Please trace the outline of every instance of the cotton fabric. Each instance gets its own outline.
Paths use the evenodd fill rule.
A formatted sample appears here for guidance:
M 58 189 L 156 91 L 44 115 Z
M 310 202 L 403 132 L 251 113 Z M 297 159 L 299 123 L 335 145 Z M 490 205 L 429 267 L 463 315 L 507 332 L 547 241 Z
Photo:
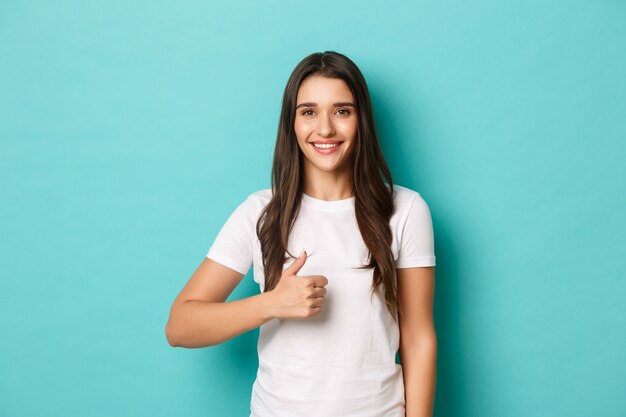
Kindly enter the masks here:
M 297 276 L 323 275 L 328 279 L 326 300 L 321 313 L 309 319 L 272 319 L 261 326 L 257 348 L 259 365 L 251 396 L 251 417 L 405 417 L 404 388 L 401 365 L 394 362 L 399 346 L 399 327 L 380 298 L 371 292 L 373 269 L 353 269 L 367 262 L 368 252 L 359 230 L 354 209 L 355 198 L 330 201 L 317 199 L 303 193 L 301 208 L 290 236 L 286 256 L 292 256 L 282 265 L 285 270 L 305 248 L 309 256 Z M 271 188 L 252 192 L 231 214 L 216 237 L 206 256 L 244 275 L 253 267 L 253 277 L 262 293 L 264 289 L 264 275 L 260 242 L 256 234 L 256 223 L 262 210 L 272 198 Z M 397 268 L 426 267 L 435 265 L 433 229 L 429 206 L 418 192 L 394 183 L 394 212 L 390 221 L 393 238 L 391 248 Z

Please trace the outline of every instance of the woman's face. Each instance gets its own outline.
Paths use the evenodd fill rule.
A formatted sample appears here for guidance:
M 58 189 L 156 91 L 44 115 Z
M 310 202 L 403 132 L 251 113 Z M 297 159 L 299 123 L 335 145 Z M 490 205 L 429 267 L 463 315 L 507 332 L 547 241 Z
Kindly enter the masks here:
M 305 157 L 305 165 L 307 169 L 318 169 L 324 171 L 332 171 L 348 168 L 348 162 L 355 145 L 357 136 L 358 120 L 354 98 L 347 84 L 341 79 L 313 75 L 308 77 L 302 82 L 297 95 L 295 122 L 295 131 L 299 146 Z

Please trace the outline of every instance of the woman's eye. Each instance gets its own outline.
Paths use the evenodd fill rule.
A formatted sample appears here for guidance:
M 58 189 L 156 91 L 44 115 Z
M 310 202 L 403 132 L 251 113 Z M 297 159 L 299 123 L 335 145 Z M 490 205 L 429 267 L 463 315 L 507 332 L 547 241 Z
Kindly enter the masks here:
M 343 115 L 348 115 L 350 114 L 350 110 L 346 109 L 339 109 L 338 112 Z M 342 112 L 344 113 L 340 113 Z
M 311 110 L 306 110 L 301 113 L 301 114 L 305 116 L 311 115 L 314 112 Z

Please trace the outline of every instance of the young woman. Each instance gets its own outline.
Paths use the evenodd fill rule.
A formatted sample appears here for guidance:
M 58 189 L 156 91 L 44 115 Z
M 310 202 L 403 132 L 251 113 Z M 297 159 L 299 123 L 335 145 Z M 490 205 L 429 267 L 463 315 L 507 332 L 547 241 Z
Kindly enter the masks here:
M 251 417 L 417 417 L 432 416 L 435 389 L 437 341 L 432 315 L 435 261 L 433 231 L 429 208 L 419 192 L 394 184 L 379 146 L 367 85 L 357 66 L 344 55 L 330 51 L 308 55 L 296 66 L 289 79 L 284 93 L 272 171 L 272 188 L 251 193 L 232 213 L 213 242 L 206 257 L 173 303 L 165 332 L 171 346 L 195 348 L 215 345 L 260 326 L 258 346 L 259 368 L 252 388 Z M 224 302 L 252 266 L 261 294 L 234 301 Z M 401 365 L 394 361 L 399 350 Z

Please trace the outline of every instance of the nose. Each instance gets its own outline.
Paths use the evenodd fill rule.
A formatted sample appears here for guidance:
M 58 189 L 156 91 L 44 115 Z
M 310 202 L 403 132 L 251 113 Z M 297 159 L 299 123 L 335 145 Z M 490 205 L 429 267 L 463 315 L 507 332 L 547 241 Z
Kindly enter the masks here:
M 319 118 L 318 131 L 318 132 L 320 136 L 325 137 L 331 136 L 335 134 L 335 131 L 334 126 L 330 117 L 330 116 L 326 115 Z

